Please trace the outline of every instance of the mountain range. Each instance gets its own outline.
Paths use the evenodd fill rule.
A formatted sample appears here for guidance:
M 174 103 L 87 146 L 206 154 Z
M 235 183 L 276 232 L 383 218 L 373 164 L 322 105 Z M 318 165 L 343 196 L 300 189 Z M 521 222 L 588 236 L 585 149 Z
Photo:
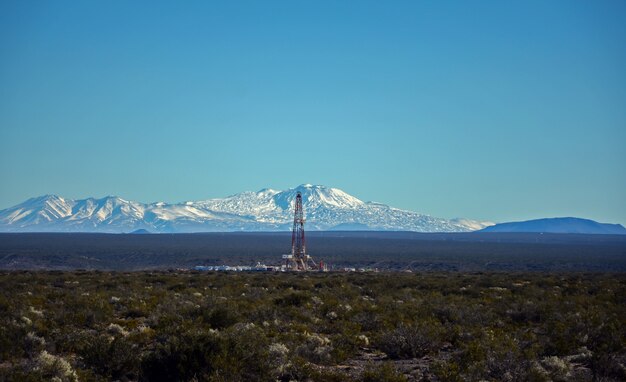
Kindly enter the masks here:
M 302 194 L 307 230 L 369 230 L 435 232 L 466 232 L 482 229 L 494 223 L 463 219 L 445 219 L 391 207 L 381 203 L 363 201 L 339 189 L 318 185 L 303 184 L 297 187 L 282 191 L 267 188 L 256 192 L 244 192 L 223 198 L 169 204 L 164 202 L 144 203 L 126 200 L 115 196 L 74 200 L 55 195 L 48 195 L 32 198 L 18 205 L 0 211 L 0 232 L 96 232 L 117 233 L 144 230 L 155 233 L 253 231 L 282 231 L 290 229 L 293 221 L 293 204 L 298 191 Z

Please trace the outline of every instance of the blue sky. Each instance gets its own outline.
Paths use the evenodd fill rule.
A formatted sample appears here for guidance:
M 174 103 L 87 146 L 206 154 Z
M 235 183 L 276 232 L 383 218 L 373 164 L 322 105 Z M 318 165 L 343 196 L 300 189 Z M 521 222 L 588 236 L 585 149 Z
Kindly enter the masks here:
M 283 189 L 306 183 L 336 186 L 358 197 L 442 217 L 464 217 L 502 221 L 555 216 L 576 216 L 626 224 L 626 1 L 567 1 L 390 1 L 253 1 L 249 2 L 3 1 L 0 7 L 0 209 L 37 195 L 53 193 L 73 198 L 114 195 L 145 202 L 197 200 L 267 187 Z

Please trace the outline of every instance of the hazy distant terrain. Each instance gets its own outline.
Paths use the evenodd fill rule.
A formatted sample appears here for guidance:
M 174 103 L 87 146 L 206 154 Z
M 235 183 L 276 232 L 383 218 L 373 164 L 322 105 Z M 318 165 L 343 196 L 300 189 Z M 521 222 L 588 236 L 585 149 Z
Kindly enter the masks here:
M 471 233 L 425 234 L 406 232 L 308 232 L 307 239 L 309 253 L 317 260 L 323 260 L 336 268 L 351 266 L 378 268 L 382 270 L 521 271 L 626 271 L 626 235 L 573 235 L 518 233 Z M 194 234 L 74 234 L 46 233 L 0 234 L 0 269 L 79 269 L 130 270 L 188 268 L 198 265 L 251 265 L 258 261 L 269 265 L 280 263 L 281 255 L 290 251 L 290 233 L 216 233 Z

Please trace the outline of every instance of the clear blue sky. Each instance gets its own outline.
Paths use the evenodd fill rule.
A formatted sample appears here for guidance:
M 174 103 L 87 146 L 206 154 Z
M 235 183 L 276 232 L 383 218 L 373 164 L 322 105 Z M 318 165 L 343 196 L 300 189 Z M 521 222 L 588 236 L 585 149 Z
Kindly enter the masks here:
M 0 3 L 0 209 L 37 195 L 52 193 L 74 198 L 114 195 L 145 202 L 198 200 L 267 187 L 283 189 L 307 182 L 338 187 L 360 198 L 442 217 L 464 217 L 502 221 L 555 216 L 576 216 L 626 224 L 626 1 L 284 1 L 165 2 L 147 1 L 4 1 Z

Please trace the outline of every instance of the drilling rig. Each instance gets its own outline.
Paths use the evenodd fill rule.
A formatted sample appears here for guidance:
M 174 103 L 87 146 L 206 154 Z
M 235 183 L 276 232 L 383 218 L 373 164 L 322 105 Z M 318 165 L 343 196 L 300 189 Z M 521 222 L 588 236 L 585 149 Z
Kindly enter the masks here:
M 316 264 L 310 255 L 307 254 L 304 228 L 305 219 L 302 204 L 302 195 L 298 190 L 295 202 L 294 218 L 292 232 L 292 241 L 291 254 L 283 255 L 283 259 L 285 260 L 284 269 L 292 271 L 321 271 L 325 270 L 324 263 Z

